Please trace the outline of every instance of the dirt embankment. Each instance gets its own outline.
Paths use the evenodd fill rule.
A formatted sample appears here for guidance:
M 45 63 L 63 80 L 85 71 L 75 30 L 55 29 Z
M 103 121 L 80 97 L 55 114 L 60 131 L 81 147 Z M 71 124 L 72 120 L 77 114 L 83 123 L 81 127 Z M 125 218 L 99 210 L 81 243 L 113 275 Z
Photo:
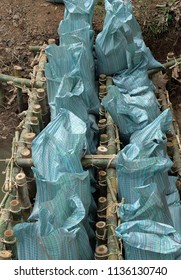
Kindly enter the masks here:
M 12 75 L 14 65 L 20 65 L 23 69 L 22 73 L 23 77 L 28 78 L 31 71 L 30 64 L 32 56 L 28 48 L 31 45 L 40 45 L 47 42 L 48 38 L 54 38 L 58 40 L 57 28 L 61 19 L 63 19 L 64 9 L 64 4 L 53 4 L 49 3 L 44 0 L 28 0 L 24 1 L 20 0 L 1 0 L 0 7 L 0 72 L 6 74 Z M 181 42 L 180 29 L 180 2 L 179 0 L 175 10 L 171 11 L 171 7 L 167 6 L 163 7 L 163 0 L 147 0 L 143 1 L 139 0 L 132 1 L 135 15 L 142 28 L 145 41 L 152 51 L 155 57 L 164 63 L 168 51 L 173 51 L 178 55 L 180 51 Z M 12 139 L 14 128 L 18 123 L 16 103 L 16 99 L 12 100 L 13 87 L 11 86 L 1 88 L 5 93 L 5 104 L 0 106 L 0 141 L 6 141 Z M 103 6 L 103 1 L 99 0 L 95 10 L 93 22 L 93 27 L 96 33 L 99 33 L 102 29 L 105 13 Z M 168 27 L 168 19 L 170 21 Z

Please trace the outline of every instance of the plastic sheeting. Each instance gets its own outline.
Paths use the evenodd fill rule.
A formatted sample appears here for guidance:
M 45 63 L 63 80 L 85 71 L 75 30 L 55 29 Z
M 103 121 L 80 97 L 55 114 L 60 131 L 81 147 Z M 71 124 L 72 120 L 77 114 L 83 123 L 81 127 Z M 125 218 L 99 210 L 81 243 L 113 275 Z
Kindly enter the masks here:
M 146 69 L 161 66 L 153 57 L 149 49 L 145 45 L 141 35 L 141 31 L 139 25 L 136 20 L 133 14 L 132 10 L 132 6 L 130 1 L 111 0 L 105 0 L 106 15 L 102 32 L 99 33 L 96 39 L 96 43 L 95 45 L 97 57 L 97 68 L 98 74 L 103 73 L 107 75 L 112 75 L 122 70 L 134 67 L 139 61 L 135 61 L 135 57 L 137 57 L 137 53 L 141 57 L 147 61 Z
M 128 94 L 121 94 L 117 86 L 108 86 L 108 93 L 106 97 L 104 97 L 102 102 L 107 111 L 111 114 L 112 118 L 119 128 L 122 140 L 128 141 L 132 133 L 145 127 L 155 119 L 160 113 L 160 111 L 156 101 L 156 97 L 155 97 L 153 92 L 151 91 L 146 92 L 142 95 L 131 96 Z

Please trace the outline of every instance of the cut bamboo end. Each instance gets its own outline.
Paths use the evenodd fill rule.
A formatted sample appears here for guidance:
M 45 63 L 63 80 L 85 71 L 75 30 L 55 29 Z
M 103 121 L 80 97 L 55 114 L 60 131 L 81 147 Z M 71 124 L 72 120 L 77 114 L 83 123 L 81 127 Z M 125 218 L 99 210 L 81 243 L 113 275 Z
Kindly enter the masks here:
M 35 91 L 37 91 L 37 95 L 38 99 L 41 99 L 45 97 L 45 90 L 42 88 L 40 88 Z
M 32 142 L 36 136 L 36 134 L 32 132 L 28 132 L 30 133 L 25 133 L 24 136 L 24 140 L 26 143 L 27 144 L 31 145 Z
M 22 173 L 18 173 L 15 178 L 16 182 L 18 186 L 24 185 L 26 182 L 26 177 L 25 173 L 21 172 Z
M 107 94 L 107 89 L 106 85 L 100 85 L 99 88 L 99 93 L 104 96 L 105 95 Z
M 33 112 L 36 113 L 41 113 L 41 106 L 39 104 L 35 104 L 34 106 L 33 104 Z
M 100 170 L 98 173 L 100 183 L 101 181 L 105 181 L 106 180 L 107 172 L 103 170 Z
M 100 137 L 100 144 L 103 145 L 107 145 L 109 140 L 109 136 L 106 134 L 101 134 Z
M 48 45 L 56 44 L 55 43 L 55 39 L 51 38 L 49 39 L 48 40 Z
M 22 158 L 30 158 L 31 156 L 31 151 L 27 148 L 23 148 L 20 152 Z
M 46 82 L 46 77 L 41 77 L 40 81 L 42 82 Z
M 6 242 L 10 242 L 15 241 L 15 238 L 13 230 L 7 229 L 9 230 L 4 231 L 4 238 Z
M 22 69 L 22 67 L 17 65 L 15 65 L 14 68 L 14 76 L 16 77 L 20 77 L 21 75 L 20 76 Z
M 107 154 L 108 149 L 104 146 L 99 146 L 97 149 L 97 154 L 103 154 L 101 155 Z
M 39 123 L 38 117 L 34 116 L 32 116 L 31 119 L 31 123 L 35 125 L 38 125 Z
M 106 126 L 107 121 L 108 120 L 104 118 L 104 119 L 99 120 L 98 125 L 99 127 Z
M 12 200 L 10 203 L 10 210 L 13 212 L 19 212 L 20 210 L 20 202 L 17 200 Z
M 105 208 L 103 206 L 107 207 L 106 206 L 107 202 L 107 198 L 105 197 L 99 197 L 98 202 L 99 204 L 99 208 L 102 208 L 100 209 Z
M 101 246 L 97 246 L 97 248 L 95 250 L 95 259 L 98 260 L 106 260 L 107 258 L 108 253 L 108 249 L 107 246 L 103 245 L 99 245 Z
M 99 79 L 99 84 L 104 84 L 105 86 L 106 82 L 106 75 L 104 74 L 100 74 Z
M 11 260 L 12 258 L 12 252 L 9 250 L 2 250 L 4 251 L 0 251 L 0 260 Z
M 169 52 L 167 55 L 167 61 L 173 60 L 175 57 L 175 56 L 174 52 Z
M 99 229 L 104 229 L 106 227 L 106 223 L 102 221 L 100 221 L 96 223 L 96 228 Z

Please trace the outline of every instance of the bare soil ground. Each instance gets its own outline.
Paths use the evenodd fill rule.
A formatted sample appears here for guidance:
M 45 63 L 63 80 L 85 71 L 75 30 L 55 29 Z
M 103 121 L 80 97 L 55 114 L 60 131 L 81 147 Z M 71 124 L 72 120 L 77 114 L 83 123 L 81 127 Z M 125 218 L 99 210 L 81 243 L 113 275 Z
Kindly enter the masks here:
M 13 75 L 13 69 L 14 65 L 20 65 L 23 69 L 22 73 L 23 77 L 28 78 L 31 71 L 30 64 L 33 56 L 28 47 L 31 45 L 40 45 L 47 42 L 49 38 L 53 38 L 58 39 L 57 29 L 60 21 L 63 17 L 64 11 L 64 4 L 55 4 L 49 3 L 44 0 L 0 0 L 0 73 Z M 176 55 L 180 55 L 181 45 L 180 27 L 181 9 L 181 1 L 177 1 L 174 7 L 170 4 L 175 1 L 168 0 L 166 1 L 160 0 L 152 1 L 148 0 L 136 0 L 132 2 L 135 15 L 142 28 L 144 40 L 151 50 L 154 56 L 161 62 L 165 62 L 168 51 L 174 51 Z M 5 103 L 0 106 L 0 141 L 11 141 L 14 129 L 19 121 L 17 115 L 16 99 L 11 100 L 13 91 L 12 86 L 6 86 L 2 85 L 2 89 L 5 93 Z M 105 13 L 102 3 L 104 1 L 98 1 L 98 5 L 96 5 L 93 23 L 93 27 L 97 35 L 102 29 Z

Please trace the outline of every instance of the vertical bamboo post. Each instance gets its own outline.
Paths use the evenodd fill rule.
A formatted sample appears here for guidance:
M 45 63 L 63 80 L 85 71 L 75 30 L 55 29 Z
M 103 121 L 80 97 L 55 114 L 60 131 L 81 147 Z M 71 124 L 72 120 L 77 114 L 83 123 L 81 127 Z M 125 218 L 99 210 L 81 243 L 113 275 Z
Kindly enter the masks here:
M 168 81 L 168 90 L 172 89 L 171 88 L 171 84 L 172 74 L 172 69 L 167 68 L 169 69 L 167 69 Z M 175 57 L 174 53 L 173 52 L 169 52 L 167 55 L 167 62 L 168 62 L 172 61 Z
M 34 116 L 32 116 L 30 121 L 30 125 L 32 129 L 33 133 L 35 133 L 37 136 L 40 132 L 40 129 L 38 117 Z
M 18 87 L 15 90 L 16 95 L 17 93 L 17 98 L 18 110 L 20 114 L 24 109 L 23 95 L 22 90 L 20 87 Z M 22 68 L 20 66 L 16 65 L 14 67 L 14 76 L 17 77 L 21 77 Z
M 96 233 L 98 247 L 100 245 L 105 245 L 106 243 L 106 223 L 104 221 L 100 221 L 96 223 Z
M 108 248 L 104 245 L 99 245 L 101 246 L 97 246 L 97 248 L 95 250 L 95 260 L 107 260 L 108 254 Z
M 106 178 L 107 174 L 104 170 L 100 170 L 98 173 L 98 179 L 99 177 L 98 183 L 100 191 L 100 197 L 106 197 L 107 193 L 107 187 Z
M 39 121 L 40 131 L 44 128 L 44 126 L 42 116 L 41 106 L 38 104 L 34 104 L 33 107 L 33 116 L 37 117 Z
M 106 197 L 99 197 L 98 202 L 98 212 L 97 210 L 98 214 L 98 220 L 101 221 L 105 221 L 106 219 L 106 213 L 107 205 L 107 201 Z
M 10 212 L 12 217 L 11 221 L 11 225 L 13 226 L 17 224 L 22 222 L 22 217 L 20 203 L 16 198 L 14 201 L 13 199 L 10 203 Z
M 29 196 L 28 188 L 27 184 L 26 177 L 25 173 L 21 172 L 22 173 L 17 174 L 15 180 L 16 178 L 16 182 L 18 189 L 18 200 L 20 201 L 22 210 L 23 218 L 26 221 L 28 218 L 31 212 L 32 207 L 31 204 Z
M 12 258 L 12 252 L 8 250 L 3 250 L 1 251 L 0 252 L 0 260 L 11 260 Z
M 107 119 L 105 118 L 101 119 L 100 119 L 98 123 L 99 131 L 100 136 L 101 134 L 105 134 L 106 132 L 107 123 Z
M 13 230 L 9 229 L 7 229 L 4 233 L 4 241 L 6 249 L 7 250 L 12 252 L 12 259 L 17 259 L 17 253 L 16 242 L 16 238 L 15 238 Z

